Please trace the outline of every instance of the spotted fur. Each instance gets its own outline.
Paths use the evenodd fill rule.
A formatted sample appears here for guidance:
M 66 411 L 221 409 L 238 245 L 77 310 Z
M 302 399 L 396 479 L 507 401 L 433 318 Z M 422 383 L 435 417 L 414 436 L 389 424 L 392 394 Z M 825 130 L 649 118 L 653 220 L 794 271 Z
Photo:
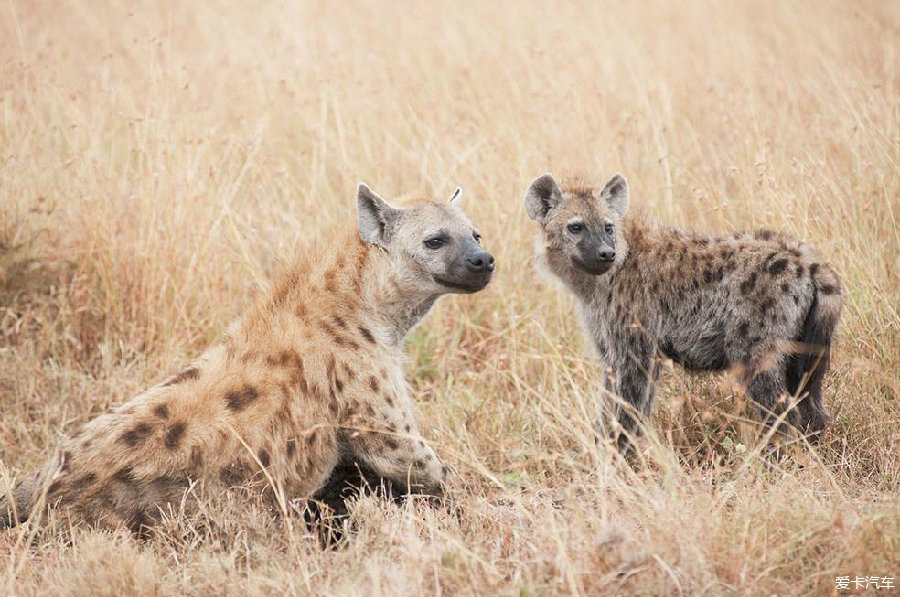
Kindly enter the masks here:
M 782 404 L 796 403 L 786 421 L 811 434 L 818 434 L 829 421 L 821 396 L 821 384 L 828 362 L 831 338 L 840 316 L 842 293 L 838 277 L 805 243 L 772 231 L 741 232 L 712 237 L 681 230 L 651 226 L 639 218 L 627 217 L 628 189 L 624 178 L 617 174 L 603 188 L 575 187 L 560 188 L 549 174 L 536 179 L 525 195 L 526 210 L 542 226 L 536 255 L 541 268 L 563 283 L 575 296 L 577 311 L 587 335 L 613 373 L 607 384 L 628 405 L 617 409 L 617 420 L 628 434 L 637 431 L 635 415 L 650 417 L 661 358 L 670 359 L 691 371 L 736 370 L 767 421 L 778 415 Z M 585 228 L 574 234 L 569 227 L 578 222 Z
M 47 504 L 96 524 L 122 524 L 136 530 L 149 525 L 167 504 L 179 504 L 190 482 L 200 482 L 200 487 L 276 486 L 288 499 L 340 494 L 327 488 L 338 462 L 357 462 L 368 478 L 379 478 L 402 491 L 441 493 L 447 470 L 420 432 L 404 371 L 404 339 L 442 294 L 479 291 L 490 279 L 494 259 L 472 242 L 474 229 L 457 206 L 418 197 L 390 205 L 362 184 L 359 191 L 360 228 L 337 232 L 294 264 L 247 314 L 231 326 L 220 343 L 210 348 L 185 370 L 90 422 L 62 443 L 58 455 L 12 490 L 12 501 L 0 497 L 0 527 L 24 521 L 45 495 Z M 446 237 L 445 246 L 434 250 L 421 247 L 437 230 Z M 341 468 L 332 483 L 343 488 L 348 474 Z M 482 258 L 478 269 L 470 262 Z

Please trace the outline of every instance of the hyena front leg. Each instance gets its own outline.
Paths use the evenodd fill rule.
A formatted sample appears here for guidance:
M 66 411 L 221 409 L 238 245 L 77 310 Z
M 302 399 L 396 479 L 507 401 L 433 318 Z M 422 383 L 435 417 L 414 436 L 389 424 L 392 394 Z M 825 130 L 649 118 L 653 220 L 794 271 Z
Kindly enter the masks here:
M 439 497 L 443 494 L 443 484 L 447 475 L 447 469 L 423 438 L 411 417 L 381 416 L 376 415 L 364 419 L 362 424 L 353 425 L 344 432 L 343 447 L 345 452 L 359 460 L 363 467 L 368 467 L 376 475 L 407 491 Z
M 616 404 L 616 419 L 626 433 L 617 435 L 617 443 L 623 448 L 628 446 L 628 434 L 635 435 L 639 433 L 637 415 L 648 418 L 651 414 L 655 392 L 655 383 L 659 373 L 659 364 L 649 340 L 634 333 L 628 346 L 628 352 L 618 358 L 615 373 L 615 392 L 626 404 Z

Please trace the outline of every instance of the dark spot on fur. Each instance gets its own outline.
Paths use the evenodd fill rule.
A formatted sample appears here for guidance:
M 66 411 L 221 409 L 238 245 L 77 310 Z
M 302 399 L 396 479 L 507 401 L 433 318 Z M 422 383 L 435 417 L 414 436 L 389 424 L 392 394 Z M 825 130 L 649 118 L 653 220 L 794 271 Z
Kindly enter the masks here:
M 86 489 L 95 482 L 97 478 L 95 473 L 88 473 L 82 477 L 73 481 L 70 485 L 70 489 L 73 493 L 77 493 L 82 491 Z
M 344 382 L 340 378 L 336 378 L 335 381 L 335 386 L 338 393 L 342 393 L 344 388 Z
M 816 263 L 809 265 L 809 269 L 811 276 L 816 276 L 822 264 Z
M 230 486 L 242 484 L 250 475 L 247 466 L 241 462 L 240 464 L 234 463 L 223 468 L 220 472 L 219 476 L 221 481 Z
M 177 374 L 172 378 L 164 383 L 163 386 L 166 387 L 179 384 L 191 380 L 195 380 L 200 377 L 200 373 L 198 369 L 194 367 L 189 368 L 184 370 Z
M 392 407 L 394 404 L 393 398 L 391 394 L 389 393 L 385 393 L 384 396 L 387 404 Z
M 397 450 L 399 446 L 397 441 L 393 438 L 389 437 L 385 439 L 385 444 L 389 450 Z
M 293 458 L 296 452 L 296 440 L 293 438 L 286 441 L 286 452 L 289 459 Z
M 48 488 L 47 492 L 48 496 L 50 496 L 57 492 L 60 488 L 62 484 L 61 485 L 61 481 L 54 481 Z
M 840 292 L 839 288 L 833 285 L 826 284 L 822 286 L 818 289 L 819 293 L 823 295 L 830 295 L 837 294 Z
M 374 376 L 370 376 L 368 382 L 370 387 L 373 392 L 378 392 L 380 385 L 378 379 Z
M 124 483 L 132 483 L 135 479 L 133 474 L 133 470 L 131 466 L 125 466 L 113 474 L 112 478 L 116 481 Z
M 167 429 L 164 440 L 166 448 L 171 449 L 176 449 L 179 445 L 184 435 L 186 428 L 186 422 L 179 422 L 172 425 Z
M 714 276 L 713 272 L 710 270 L 705 270 L 703 276 L 704 276 L 704 280 L 707 284 L 711 284 L 713 282 Z
M 783 283 L 782 282 L 781 287 L 782 292 L 786 293 L 789 292 L 789 286 L 787 283 Z
M 776 275 L 782 273 L 787 267 L 788 263 L 787 259 L 782 258 L 775 261 L 768 266 L 768 272 L 772 275 Z
M 369 343 L 374 344 L 376 343 L 375 339 L 371 332 L 367 327 L 363 326 L 359 326 L 359 332 Z
M 774 236 L 774 232 L 770 230 L 761 230 L 756 233 L 756 237 L 758 240 L 771 241 Z
M 805 272 L 805 269 L 803 265 L 798 264 L 796 274 L 796 276 L 798 279 L 802 277 Z
M 749 326 L 748 322 L 742 322 L 737 329 L 738 336 L 742 338 L 746 338 L 749 330 Z
M 766 314 L 773 309 L 775 302 L 772 297 L 767 297 L 760 305 L 761 313 Z
M 229 409 L 233 411 L 239 411 L 245 408 L 259 397 L 259 392 L 253 387 L 248 385 L 240 390 L 230 392 L 226 395 L 225 400 Z
M 152 431 L 152 427 L 147 423 L 140 423 L 123 434 L 120 438 L 120 441 L 131 447 L 135 447 L 145 439 Z
M 71 454 L 69 451 L 65 451 L 62 457 L 62 461 L 60 471 L 64 473 L 70 469 L 71 459 Z
M 153 414 L 158 417 L 162 419 L 166 419 L 169 413 L 168 408 L 166 404 L 158 404 L 153 410 Z
M 259 453 L 259 460 L 263 467 L 268 467 L 270 463 L 270 457 L 269 453 L 266 449 L 262 449 Z
M 756 273 L 751 273 L 749 277 L 745 281 L 741 283 L 740 288 L 741 293 L 745 295 L 751 293 L 755 287 L 756 279 Z
M 201 470 L 203 465 L 203 461 L 201 449 L 195 445 L 191 451 L 190 461 L 189 465 L 192 470 L 197 471 Z
M 347 325 L 345 321 L 342 317 L 338 316 L 334 316 L 333 319 L 334 323 L 340 328 L 342 329 L 346 329 Z
M 408 422 L 404 427 L 405 432 L 408 433 L 411 431 L 411 426 Z

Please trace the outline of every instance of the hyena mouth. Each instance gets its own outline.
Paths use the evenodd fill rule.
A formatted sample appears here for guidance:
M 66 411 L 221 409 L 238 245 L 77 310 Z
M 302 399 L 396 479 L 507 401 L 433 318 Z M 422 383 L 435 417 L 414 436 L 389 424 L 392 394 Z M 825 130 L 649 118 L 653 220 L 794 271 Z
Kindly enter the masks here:
M 593 275 L 601 275 L 607 272 L 614 264 L 614 260 L 595 260 L 585 261 L 576 256 L 572 256 L 571 259 L 575 267 L 586 273 Z
M 465 280 L 450 280 L 436 276 L 432 277 L 438 284 L 454 290 L 466 293 L 472 293 L 477 292 L 485 288 L 491 280 L 491 275 L 489 273 L 485 275 L 474 276 Z

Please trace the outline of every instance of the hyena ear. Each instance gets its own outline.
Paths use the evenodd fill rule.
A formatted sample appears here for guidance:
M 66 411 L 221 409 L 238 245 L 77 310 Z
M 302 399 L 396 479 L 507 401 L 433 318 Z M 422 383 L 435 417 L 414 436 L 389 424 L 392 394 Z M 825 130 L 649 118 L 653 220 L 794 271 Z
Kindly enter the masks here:
M 524 196 L 524 204 L 529 218 L 534 221 L 543 222 L 549 212 L 558 205 L 562 200 L 562 192 L 551 174 L 547 173 L 540 176 L 533 181 L 527 190 Z
M 375 193 L 365 183 L 360 183 L 358 187 L 358 219 L 359 233 L 362 240 L 378 246 L 386 247 L 388 242 L 388 233 L 390 224 L 397 216 L 398 210 L 392 207 L 384 200 Z
M 457 187 L 452 195 L 449 200 L 449 205 L 456 207 L 460 207 L 461 202 L 463 194 L 463 191 L 461 187 Z
M 616 173 L 605 185 L 596 197 L 605 201 L 609 207 L 615 211 L 620 217 L 624 215 L 628 209 L 629 202 L 627 181 L 623 175 Z

